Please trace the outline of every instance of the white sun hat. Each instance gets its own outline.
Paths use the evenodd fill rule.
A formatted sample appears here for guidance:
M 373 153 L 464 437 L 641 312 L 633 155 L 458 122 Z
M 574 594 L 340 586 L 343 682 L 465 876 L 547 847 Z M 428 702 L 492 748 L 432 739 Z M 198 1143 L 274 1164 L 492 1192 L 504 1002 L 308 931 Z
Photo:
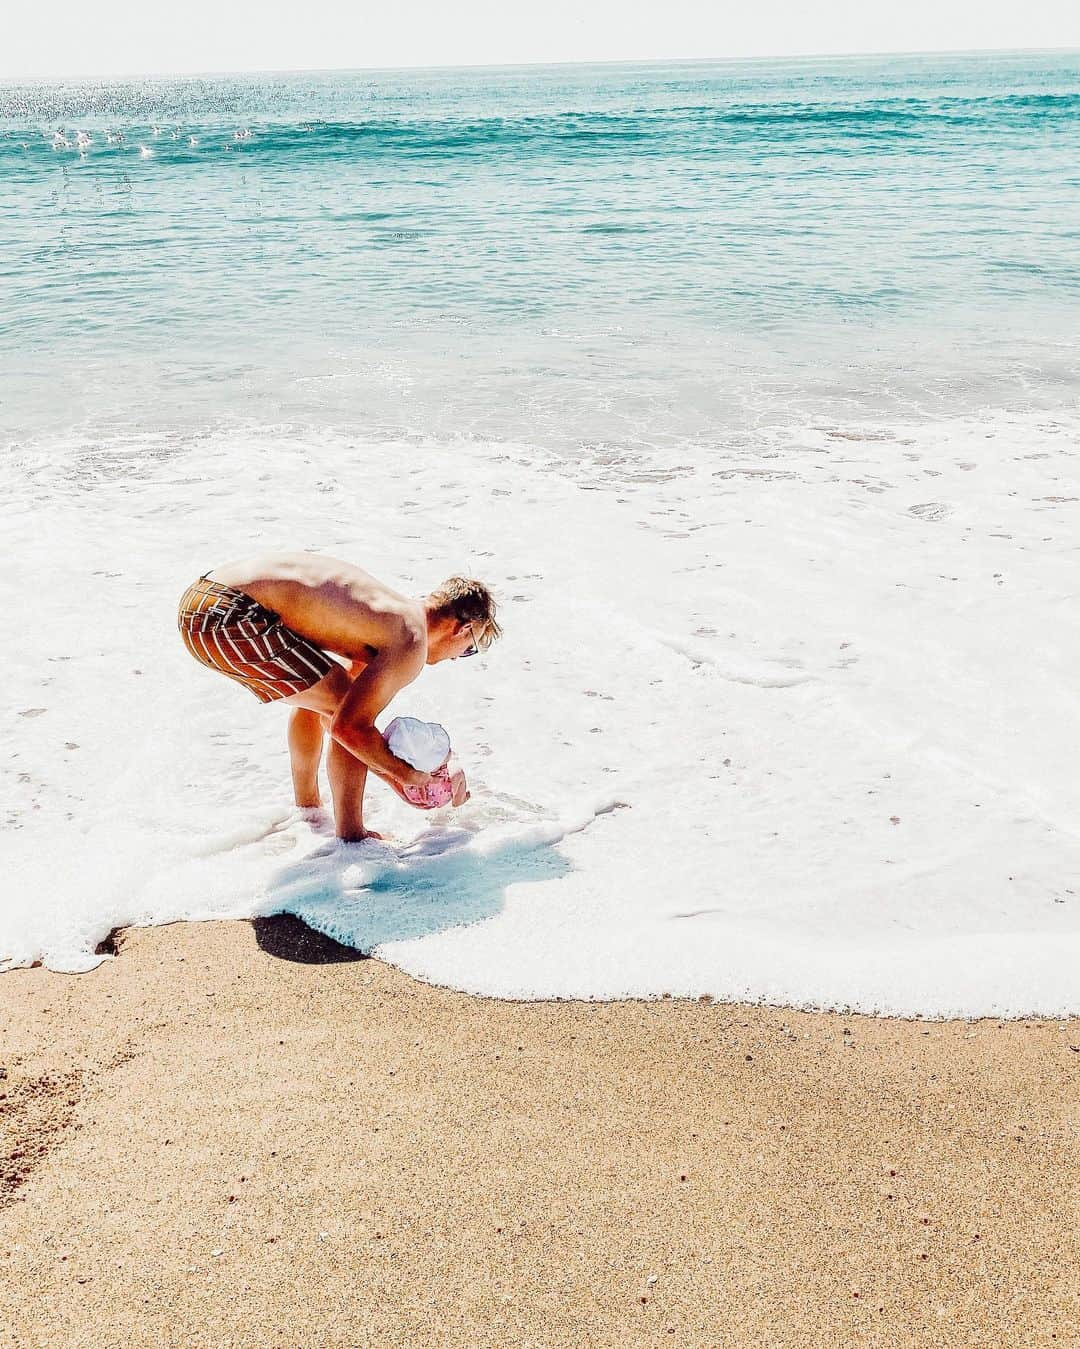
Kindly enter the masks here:
M 441 767 L 449 758 L 451 747 L 449 735 L 441 725 L 409 717 L 396 717 L 386 728 L 383 734 L 391 753 L 423 772 L 432 772 Z

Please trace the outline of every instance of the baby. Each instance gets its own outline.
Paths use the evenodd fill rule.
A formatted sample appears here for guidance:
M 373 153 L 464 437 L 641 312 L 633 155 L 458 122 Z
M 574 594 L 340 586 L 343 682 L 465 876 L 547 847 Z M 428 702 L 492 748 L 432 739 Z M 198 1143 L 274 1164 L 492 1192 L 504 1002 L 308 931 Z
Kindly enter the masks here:
M 465 803 L 470 797 L 464 772 L 458 766 L 451 753 L 449 737 L 444 728 L 436 723 L 426 723 L 414 718 L 398 717 L 391 722 L 383 733 L 383 737 L 392 753 L 423 772 L 431 773 L 431 780 L 422 786 L 402 786 L 391 780 L 385 779 L 403 800 L 417 808 L 428 810 L 450 805 L 457 807 Z

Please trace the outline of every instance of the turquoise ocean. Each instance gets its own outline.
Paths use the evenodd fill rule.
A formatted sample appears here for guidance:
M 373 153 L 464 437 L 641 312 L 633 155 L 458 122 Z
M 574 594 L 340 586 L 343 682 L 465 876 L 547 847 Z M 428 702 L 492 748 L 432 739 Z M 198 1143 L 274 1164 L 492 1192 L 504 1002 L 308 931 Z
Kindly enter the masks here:
M 6 706 L 0 714 L 0 964 L 89 969 L 113 926 L 288 911 L 425 979 L 499 997 L 715 996 L 934 1016 L 1080 1012 L 1077 533 L 1080 485 L 1080 52 L 806 60 L 225 76 L 0 86 L 0 410 Z M 292 808 L 283 717 L 191 662 L 175 634 L 175 601 L 193 578 L 232 557 L 287 546 L 347 557 L 417 596 L 454 572 L 482 576 L 497 592 L 506 637 L 482 659 L 428 670 L 390 709 L 443 722 L 473 791 L 461 812 L 424 818 L 374 783 L 367 815 L 388 844 L 336 845 L 330 821 Z
M 200 423 L 233 416 L 353 419 L 411 433 L 519 434 L 572 450 L 582 442 L 743 435 L 792 411 L 827 416 L 852 407 L 933 417 L 994 405 L 1050 407 L 1076 392 L 1076 308 L 1080 293 L 1080 55 L 1057 53 L 225 77 L 0 87 L 0 355 L 7 391 L 0 417 L 9 432 L 79 423 Z M 385 362 L 415 373 L 406 398 Z M 329 389 L 296 381 L 334 375 Z

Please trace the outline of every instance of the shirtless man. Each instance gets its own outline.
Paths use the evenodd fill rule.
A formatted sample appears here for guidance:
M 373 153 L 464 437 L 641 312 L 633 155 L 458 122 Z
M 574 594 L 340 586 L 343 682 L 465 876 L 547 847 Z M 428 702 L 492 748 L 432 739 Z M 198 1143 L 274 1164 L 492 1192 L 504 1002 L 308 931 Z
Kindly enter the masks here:
M 500 634 L 490 590 L 481 582 L 454 576 L 421 600 L 409 599 L 350 563 L 306 553 L 283 553 L 235 561 L 214 569 L 188 588 L 180 602 L 178 623 L 186 647 L 198 661 L 246 686 L 262 703 L 279 700 L 291 706 L 288 736 L 296 805 L 319 806 L 318 772 L 326 730 L 332 737 L 327 762 L 338 837 L 348 841 L 377 836 L 363 826 L 363 798 L 369 769 L 397 787 L 426 785 L 432 778 L 392 754 L 373 723 L 395 695 L 428 665 L 485 651 Z

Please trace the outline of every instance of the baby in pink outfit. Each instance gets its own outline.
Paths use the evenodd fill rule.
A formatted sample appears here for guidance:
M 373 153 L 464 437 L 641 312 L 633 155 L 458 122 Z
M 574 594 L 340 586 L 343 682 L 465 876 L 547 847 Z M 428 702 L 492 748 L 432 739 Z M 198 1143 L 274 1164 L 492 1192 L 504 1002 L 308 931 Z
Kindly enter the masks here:
M 460 806 L 468 796 L 464 774 L 452 758 L 434 771 L 430 782 L 422 787 L 403 787 L 401 795 L 413 805 L 421 809 L 435 809 L 449 804 Z
M 469 797 L 465 775 L 451 755 L 449 736 L 438 723 L 425 723 L 413 718 L 400 717 L 394 719 L 382 734 L 392 753 L 420 770 L 431 774 L 431 782 L 419 787 L 403 786 L 390 781 L 389 785 L 408 803 L 420 809 L 428 810 L 450 805 L 461 806 Z

